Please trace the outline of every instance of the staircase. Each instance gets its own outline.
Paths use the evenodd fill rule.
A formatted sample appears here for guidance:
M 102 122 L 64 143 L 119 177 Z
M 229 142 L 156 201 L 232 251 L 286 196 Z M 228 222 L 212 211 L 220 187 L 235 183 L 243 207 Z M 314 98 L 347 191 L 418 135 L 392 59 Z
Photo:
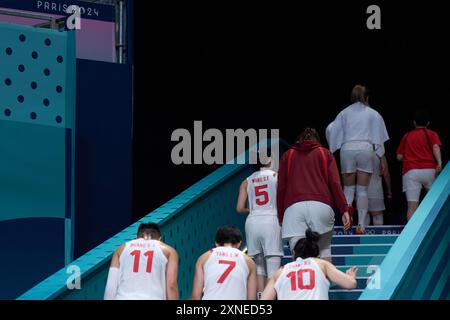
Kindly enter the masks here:
M 342 227 L 335 227 L 331 245 L 332 259 L 333 264 L 340 270 L 344 272 L 352 266 L 358 267 L 357 278 L 357 287 L 352 290 L 345 290 L 338 287 L 334 284 L 330 284 L 330 289 L 329 296 L 330 300 L 357 300 L 366 287 L 368 278 L 373 274 L 381 263 L 402 230 L 404 226 L 371 226 L 366 228 L 366 235 L 356 235 L 354 226 L 351 230 L 345 232 Z M 288 246 L 284 245 L 285 256 L 282 260 L 282 265 L 292 261 L 292 257 Z

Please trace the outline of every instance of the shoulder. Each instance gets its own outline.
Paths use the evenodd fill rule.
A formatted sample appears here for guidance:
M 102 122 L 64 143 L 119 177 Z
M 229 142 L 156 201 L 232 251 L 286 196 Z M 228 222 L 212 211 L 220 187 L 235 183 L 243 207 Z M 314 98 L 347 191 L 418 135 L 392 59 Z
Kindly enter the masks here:
M 115 254 L 118 256 L 116 257 L 120 257 L 120 256 L 125 249 L 127 245 L 127 243 L 122 244 L 119 248 L 116 249 Z
M 247 255 L 243 253 L 243 257 L 250 270 L 256 270 L 256 265 L 252 258 L 251 258 Z
M 210 249 L 210 250 L 204 253 L 198 258 L 197 263 L 199 264 L 203 264 L 208 260 L 211 255 L 213 251 L 213 249 Z
M 160 242 L 160 247 L 163 252 L 167 257 L 172 256 L 178 256 L 177 251 L 172 247 L 162 242 Z

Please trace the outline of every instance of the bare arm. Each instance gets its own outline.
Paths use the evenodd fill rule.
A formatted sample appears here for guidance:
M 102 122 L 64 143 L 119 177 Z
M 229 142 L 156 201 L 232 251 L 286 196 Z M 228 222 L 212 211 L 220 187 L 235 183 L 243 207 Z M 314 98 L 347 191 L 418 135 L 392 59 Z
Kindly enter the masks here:
M 247 190 L 247 186 L 248 184 L 246 180 L 242 182 L 240 186 L 238 199 L 236 209 L 237 212 L 240 213 L 244 214 L 249 213 L 249 209 L 246 206 L 247 196 L 248 198 Z
M 178 272 L 178 255 L 174 248 L 168 247 L 169 254 L 167 267 L 166 274 L 166 284 L 167 300 L 178 300 L 179 298 L 178 284 L 177 280 Z
M 437 162 L 436 172 L 437 170 L 438 174 L 442 169 L 442 164 L 441 153 L 440 146 L 436 144 L 434 144 L 433 147 L 433 154 Z
M 277 296 L 277 294 L 275 288 L 275 284 L 280 275 L 282 271 L 281 267 L 280 269 L 276 271 L 272 277 L 268 282 L 262 294 L 261 299 L 262 300 L 275 300 Z
M 383 177 L 386 187 L 387 198 L 392 198 L 392 197 L 391 179 L 389 169 L 386 158 L 384 155 L 380 160 L 383 164 L 384 162 L 384 168 Z
M 254 261 L 250 258 L 247 256 L 245 256 L 246 261 L 250 271 L 247 282 L 247 300 L 256 300 L 257 285 L 256 270 L 256 265 Z
M 192 292 L 189 300 L 201 300 L 204 287 L 204 273 L 203 269 L 204 263 L 206 260 L 206 254 L 204 254 L 198 258 L 196 265 Z
M 345 289 L 353 289 L 357 286 L 356 277 L 357 268 L 353 267 L 349 269 L 344 273 L 336 268 L 334 265 L 326 261 L 324 261 L 325 263 L 325 267 L 327 278 L 334 283 Z

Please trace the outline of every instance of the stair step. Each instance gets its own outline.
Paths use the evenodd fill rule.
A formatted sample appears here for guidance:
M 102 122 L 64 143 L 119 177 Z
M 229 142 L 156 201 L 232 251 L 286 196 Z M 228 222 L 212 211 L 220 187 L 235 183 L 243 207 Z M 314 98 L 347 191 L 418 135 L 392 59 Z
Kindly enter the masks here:
M 367 284 L 368 278 L 358 278 L 357 276 L 357 287 L 354 289 L 352 290 L 363 290 L 366 288 Z M 338 285 L 334 283 L 330 283 L 330 290 L 337 289 L 341 289 Z
M 387 254 L 392 246 L 391 244 L 379 244 L 375 245 L 371 244 L 355 244 L 351 245 L 332 245 L 331 250 L 332 255 L 342 255 L 363 254 Z
M 350 265 L 380 265 L 381 263 L 384 259 L 386 255 L 384 254 L 360 254 L 358 255 L 336 255 L 332 256 L 332 262 L 335 266 Z
M 332 245 L 337 244 L 393 244 L 399 236 L 397 235 L 337 235 L 332 237 Z
M 366 227 L 366 234 L 371 235 L 399 235 L 403 229 L 405 227 L 401 225 L 387 225 L 385 226 L 372 226 Z M 350 230 L 346 231 L 345 232 L 342 226 L 337 226 L 335 227 L 334 228 L 334 235 L 352 235 L 356 233 L 356 227 L 352 227 Z
M 370 266 L 375 265 L 380 265 L 384 259 L 386 255 L 384 254 L 360 254 L 356 255 L 332 255 L 332 263 L 336 266 L 343 266 L 364 265 Z M 285 255 L 281 260 L 281 265 L 284 265 L 293 261 L 292 255 Z
M 329 293 L 329 299 L 332 300 L 357 300 L 361 294 L 362 294 L 363 290 L 345 290 L 338 289 L 334 290 L 330 290 Z

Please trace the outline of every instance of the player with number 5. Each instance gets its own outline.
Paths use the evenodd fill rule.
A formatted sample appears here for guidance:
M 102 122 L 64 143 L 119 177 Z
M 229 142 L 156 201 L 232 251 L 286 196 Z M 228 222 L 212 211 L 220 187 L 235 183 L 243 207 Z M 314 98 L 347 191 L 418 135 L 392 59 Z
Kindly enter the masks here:
M 236 209 L 238 213 L 248 214 L 245 225 L 248 255 L 253 258 L 256 264 L 257 272 L 257 287 L 258 297 L 263 291 L 268 279 L 277 271 L 281 263 L 281 259 L 284 255 L 281 236 L 281 228 L 277 216 L 277 173 L 272 170 L 272 162 L 271 158 L 261 159 L 261 151 L 257 158 L 256 166 L 258 170 L 251 175 L 241 183 Z M 248 199 L 248 207 L 245 205 Z

